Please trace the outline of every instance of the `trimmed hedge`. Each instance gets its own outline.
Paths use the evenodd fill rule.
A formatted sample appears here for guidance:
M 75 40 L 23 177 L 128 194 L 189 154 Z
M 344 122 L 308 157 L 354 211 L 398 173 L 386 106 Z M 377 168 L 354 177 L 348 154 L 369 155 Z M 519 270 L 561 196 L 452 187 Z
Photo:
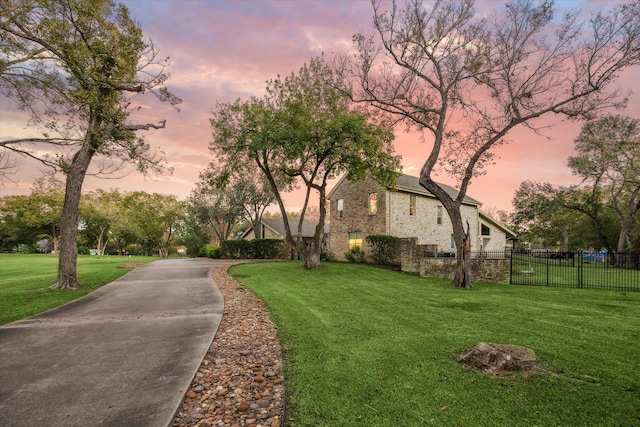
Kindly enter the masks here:
M 220 243 L 220 247 L 221 257 L 225 258 L 242 259 L 276 259 L 285 258 L 287 253 L 285 241 L 278 239 L 262 239 L 246 240 L 240 239 L 238 240 L 225 240 Z
M 390 264 L 396 261 L 398 257 L 400 249 L 400 240 L 398 237 L 387 235 L 368 235 L 365 239 L 372 249 L 372 257 L 375 263 L 381 265 L 385 265 Z
M 251 255 L 251 248 L 250 241 L 241 239 L 237 240 L 227 240 L 220 242 L 220 246 L 222 258 L 232 258 L 236 259 L 253 258 Z
M 251 241 L 253 250 L 253 254 L 255 258 L 264 259 L 276 259 L 286 257 L 287 251 L 286 252 L 287 247 L 284 240 L 276 239 L 256 239 Z

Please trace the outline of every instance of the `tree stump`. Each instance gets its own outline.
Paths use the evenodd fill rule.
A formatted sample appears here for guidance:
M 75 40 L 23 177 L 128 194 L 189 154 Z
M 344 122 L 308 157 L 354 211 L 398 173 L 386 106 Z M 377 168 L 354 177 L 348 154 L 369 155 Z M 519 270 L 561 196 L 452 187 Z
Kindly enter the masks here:
M 466 350 L 458 357 L 457 362 L 472 368 L 479 369 L 485 372 L 498 376 L 502 376 L 509 372 L 519 372 L 542 371 L 537 364 L 537 360 L 534 352 L 530 349 L 520 346 L 489 343 L 479 343 L 471 348 Z

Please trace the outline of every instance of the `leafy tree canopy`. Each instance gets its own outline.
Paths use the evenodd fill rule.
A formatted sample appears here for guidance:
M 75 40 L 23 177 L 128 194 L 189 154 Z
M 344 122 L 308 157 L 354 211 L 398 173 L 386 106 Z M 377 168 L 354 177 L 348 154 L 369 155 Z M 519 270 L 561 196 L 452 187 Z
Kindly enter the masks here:
M 218 105 L 214 110 L 211 121 L 214 139 L 209 148 L 227 175 L 241 169 L 248 163 L 254 163 L 264 175 L 270 185 L 284 219 L 287 242 L 304 256 L 306 268 L 316 268 L 319 264 L 326 212 L 326 187 L 329 180 L 345 172 L 351 180 L 359 180 L 370 174 L 387 185 L 393 183 L 399 169 L 399 158 L 393 154 L 392 143 L 394 136 L 389 122 L 381 119 L 365 108 L 355 107 L 338 87 L 338 77 L 322 58 L 315 58 L 301 68 L 298 73 L 269 81 L 263 98 Z M 282 196 L 284 192 L 298 185 L 304 189 L 304 201 L 297 230 L 291 230 Z M 301 235 L 301 225 L 312 196 L 317 195 L 320 216 L 313 241 L 305 243 Z
M 60 252 L 57 281 L 52 287 L 64 289 L 80 288 L 77 278 L 77 232 L 82 184 L 94 157 L 102 157 L 99 169 L 114 172 L 125 162 L 134 164 L 141 172 L 163 172 L 164 157 L 152 151 L 147 143 L 135 135 L 137 130 L 164 127 L 166 122 L 136 125 L 129 123 L 131 95 L 150 92 L 175 106 L 181 102 L 164 85 L 168 76 L 165 72 L 167 59 L 158 59 L 155 47 L 143 39 L 141 30 L 125 6 L 110 0 L 0 0 L 0 91 L 30 114 L 32 126 L 43 131 L 42 136 L 30 135 L 24 139 L 0 139 L 2 149 L 38 160 L 66 175 L 65 199 L 61 221 Z M 32 150 L 32 144 L 44 144 L 45 150 Z

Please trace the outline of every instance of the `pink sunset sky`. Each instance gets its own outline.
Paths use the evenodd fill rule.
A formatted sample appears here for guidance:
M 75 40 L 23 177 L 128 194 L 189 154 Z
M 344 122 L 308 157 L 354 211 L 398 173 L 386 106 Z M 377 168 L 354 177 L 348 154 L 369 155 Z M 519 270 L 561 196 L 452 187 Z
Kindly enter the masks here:
M 351 39 L 354 33 L 371 30 L 372 8 L 369 0 L 121 0 L 139 22 L 146 37 L 152 39 L 162 55 L 171 57 L 169 89 L 184 100 L 179 113 L 157 102 L 152 102 L 133 120 L 140 122 L 167 120 L 167 129 L 146 131 L 145 138 L 152 146 L 164 150 L 171 166 L 175 169 L 173 175 L 146 178 L 134 172 L 121 179 L 99 179 L 88 176 L 84 186 L 85 190 L 118 188 L 123 191 L 139 190 L 174 195 L 181 199 L 186 198 L 195 186 L 199 174 L 208 164 L 210 157 L 208 147 L 211 137 L 209 122 L 210 112 L 216 103 L 263 95 L 266 80 L 295 72 L 308 60 L 323 53 L 346 52 L 352 48 Z M 467 194 L 482 202 L 486 210 L 512 210 L 511 201 L 520 183 L 526 180 L 550 182 L 555 185 L 567 185 L 580 182 L 566 166 L 568 156 L 573 155 L 573 142 L 581 127 L 580 123 L 563 122 L 550 116 L 547 121 L 551 126 L 540 136 L 521 128 L 509 135 L 510 143 L 499 148 L 499 161 L 488 169 L 486 175 L 473 180 Z M 401 155 L 404 172 L 416 176 L 430 149 L 429 142 L 420 142 L 419 135 L 406 133 L 400 128 L 396 133 L 396 152 Z M 10 139 L 27 135 L 34 136 L 13 106 L 0 98 L 0 139 Z M 33 181 L 40 176 L 39 165 L 25 159 L 20 161 L 19 172 L 0 188 L 0 195 L 29 193 Z M 558 8 L 590 7 L 612 5 L 613 1 L 565 1 L 556 1 Z M 621 88 L 638 88 L 639 68 L 623 74 L 618 82 Z M 628 109 L 618 113 L 640 119 L 640 92 L 631 97 Z M 477 2 L 477 11 L 486 11 L 503 5 L 504 1 L 481 0 Z M 288 198 L 288 210 L 295 210 L 301 203 L 294 195 Z M 442 173 L 436 179 L 455 186 L 455 181 Z

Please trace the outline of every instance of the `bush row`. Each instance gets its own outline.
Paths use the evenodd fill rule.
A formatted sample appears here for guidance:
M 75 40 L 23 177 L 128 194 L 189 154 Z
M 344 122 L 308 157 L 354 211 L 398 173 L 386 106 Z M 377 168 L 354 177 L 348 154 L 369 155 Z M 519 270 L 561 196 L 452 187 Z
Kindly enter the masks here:
M 279 239 L 256 239 L 252 240 L 226 240 L 221 242 L 219 246 L 215 245 L 206 247 L 205 251 L 205 255 L 210 258 L 218 259 L 222 258 L 243 259 L 277 259 L 286 258 L 288 254 L 287 248 L 285 242 Z

